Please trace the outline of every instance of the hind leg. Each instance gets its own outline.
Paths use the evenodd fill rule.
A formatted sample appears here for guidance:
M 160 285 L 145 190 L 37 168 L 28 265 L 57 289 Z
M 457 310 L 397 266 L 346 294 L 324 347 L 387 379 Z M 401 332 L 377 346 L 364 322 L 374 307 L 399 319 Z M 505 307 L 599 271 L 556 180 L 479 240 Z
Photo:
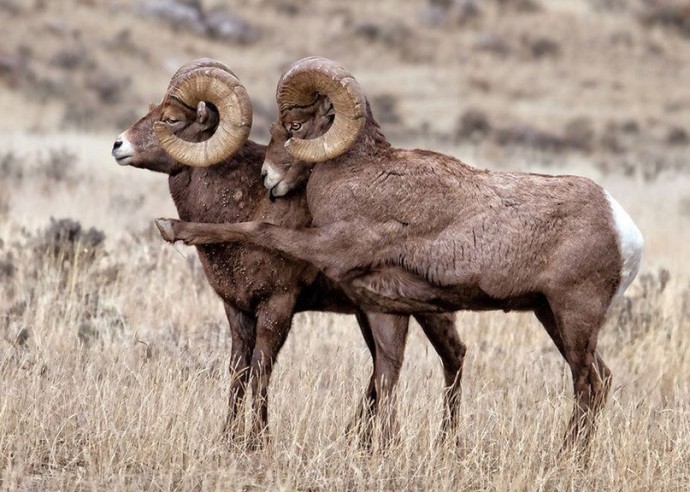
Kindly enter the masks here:
M 376 348 L 369 319 L 363 311 L 358 311 L 355 314 L 359 327 L 372 358 L 372 372 L 367 389 L 353 418 L 348 425 L 346 431 L 348 434 L 358 429 L 372 418 L 373 414 L 373 409 L 376 397 L 375 376 L 376 352 Z
M 595 428 L 595 418 L 605 403 L 611 383 L 611 373 L 596 349 L 599 331 L 604 321 L 611 295 L 605 290 L 598 291 L 590 285 L 588 288 L 574 289 L 550 302 L 552 313 L 551 317 L 543 312 L 538 316 L 550 334 L 553 330 L 553 320 L 557 328 L 552 338 L 565 358 L 571 370 L 575 400 L 575 406 L 568 427 L 564 447 L 568 448 L 576 444 L 587 445 L 590 441 Z
M 444 371 L 445 386 L 444 407 L 444 415 L 442 425 L 443 435 L 452 434 L 457 425 L 458 413 L 461 394 L 461 384 L 463 364 L 466 351 L 466 346 L 461 340 L 457 332 L 454 314 L 414 314 L 415 318 L 419 323 L 430 342 L 441 359 Z
M 537 318 L 543 326 L 565 360 L 565 351 L 555 316 L 549 305 L 548 301 L 545 298 L 542 303 L 537 306 L 534 311 Z
M 395 397 L 394 390 L 397 383 L 402 365 L 408 330 L 409 320 L 407 316 L 372 313 L 358 313 L 357 318 L 363 331 L 368 326 L 373 342 L 374 350 L 372 351 L 374 367 L 367 393 L 361 405 L 358 419 L 361 426 L 363 443 L 369 445 L 373 436 L 373 425 L 376 421 L 380 424 L 382 443 L 387 445 L 396 433 L 395 408 Z

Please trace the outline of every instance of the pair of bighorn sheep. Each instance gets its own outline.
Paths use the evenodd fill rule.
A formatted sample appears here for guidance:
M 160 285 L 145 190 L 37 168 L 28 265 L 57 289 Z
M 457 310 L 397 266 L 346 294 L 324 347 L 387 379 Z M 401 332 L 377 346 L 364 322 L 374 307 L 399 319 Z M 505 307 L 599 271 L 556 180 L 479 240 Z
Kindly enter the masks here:
M 276 92 L 280 114 L 273 128 L 262 171 L 264 185 L 283 200 L 304 200 L 312 222 L 293 225 L 255 217 L 249 222 L 159 220 L 157 224 L 166 240 L 199 245 L 221 244 L 254 244 L 319 270 L 359 306 L 377 312 L 396 314 L 440 313 L 461 310 L 512 310 L 533 311 L 571 368 L 576 403 L 566 435 L 566 444 L 590 440 L 596 414 L 603 404 L 611 384 L 611 374 L 597 350 L 597 337 L 613 298 L 624 291 L 638 272 L 643 248 L 642 234 L 622 207 L 598 185 L 582 177 L 495 172 L 475 169 L 452 157 L 428 151 L 395 149 L 387 142 L 373 116 L 362 90 L 352 75 L 330 60 L 314 57 L 295 62 L 281 78 Z M 201 144 L 183 146 L 209 156 L 211 147 Z M 161 143 L 170 136 L 160 130 Z
M 250 97 L 228 66 L 214 60 L 200 59 L 181 67 L 173 77 L 161 103 L 117 138 L 112 153 L 118 163 L 168 174 L 171 194 L 181 218 L 190 221 L 221 223 L 260 220 L 292 228 L 308 226 L 311 222 L 304 195 L 295 194 L 283 200 L 271 200 L 263 189 L 260 172 L 267 148 L 247 140 L 252 120 Z M 288 334 L 294 312 L 316 310 L 355 314 L 375 365 L 371 379 L 354 424 L 362 429 L 362 438 L 370 438 L 372 419 L 382 402 L 390 403 L 402 363 L 409 317 L 405 315 L 365 312 L 322 274 L 306 263 L 292 260 L 263 248 L 239 244 L 200 245 L 197 250 L 209 283 L 224 302 L 232 340 L 230 369 L 232 378 L 225 432 L 233 438 L 248 437 L 250 446 L 259 444 L 268 422 L 268 387 L 273 365 Z M 465 349 L 456 332 L 453 315 L 419 312 L 414 315 L 442 359 L 447 389 L 444 421 L 446 428 L 454 423 L 460 390 L 460 377 Z M 252 426 L 247 433 L 243 428 L 242 402 L 248 384 L 252 387 Z M 392 405 L 387 405 L 382 430 L 390 433 L 392 421 Z

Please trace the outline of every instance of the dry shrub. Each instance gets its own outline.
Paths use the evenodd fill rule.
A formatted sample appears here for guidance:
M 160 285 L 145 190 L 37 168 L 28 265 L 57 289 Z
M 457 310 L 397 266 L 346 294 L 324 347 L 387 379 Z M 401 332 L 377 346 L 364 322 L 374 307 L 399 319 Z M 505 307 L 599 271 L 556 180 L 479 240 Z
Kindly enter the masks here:
M 353 35 L 372 43 L 380 43 L 386 47 L 393 48 L 404 46 L 410 36 L 413 36 L 411 29 L 403 24 L 397 22 L 361 21 L 353 24 L 352 29 Z
M 401 123 L 402 119 L 399 113 L 398 106 L 398 100 L 393 94 L 381 94 L 371 98 L 370 101 L 372 106 L 372 110 L 380 124 L 385 124 L 396 125 Z
M 121 338 L 123 334 L 127 321 L 126 317 L 119 308 L 102 302 L 101 297 L 98 290 L 86 290 L 81 299 L 82 306 L 80 314 L 81 321 L 79 323 L 76 335 L 79 341 L 84 347 L 88 347 L 99 341 L 105 343 L 105 336 L 110 340 Z
M 2 317 L 3 321 L 4 329 L 8 331 L 12 330 L 13 326 L 19 322 L 24 315 L 27 309 L 28 303 L 25 299 L 12 304 L 9 309 L 6 310 Z
M 620 153 L 624 150 L 623 141 L 621 138 L 621 127 L 615 123 L 609 121 L 606 125 L 600 137 L 600 146 L 606 151 L 614 153 Z
M 541 11 L 542 7 L 540 3 L 536 0 L 494 0 L 500 9 L 508 13 L 514 12 L 527 13 L 535 13 Z
M 489 139 L 501 146 L 519 146 L 535 148 L 558 153 L 569 150 L 575 150 L 587 152 L 592 151 L 596 143 L 596 134 L 592 122 L 588 118 L 580 117 L 575 118 L 566 123 L 562 132 L 557 133 L 539 128 L 525 122 L 509 124 L 497 127 L 492 125 L 487 111 L 477 108 L 468 108 L 459 118 L 454 131 L 455 142 L 460 142 L 466 140 L 477 141 Z
M 681 127 L 676 126 L 669 128 L 666 137 L 666 142 L 671 145 L 680 146 L 686 145 L 690 142 L 690 138 L 687 131 Z
M 542 36 L 524 35 L 516 40 L 512 40 L 503 33 L 497 33 L 489 31 L 485 31 L 477 34 L 474 39 L 473 45 L 474 49 L 494 54 L 501 57 L 505 57 L 516 52 L 525 58 L 536 60 L 547 58 L 555 58 L 561 54 L 561 46 L 559 42 L 549 37 Z
M 556 40 L 546 37 L 538 37 L 534 39 L 528 37 L 522 41 L 533 59 L 537 59 L 549 57 L 557 57 L 561 52 L 560 44 Z
M 12 150 L 0 155 L 0 171 L 4 182 L 18 181 L 22 181 L 24 177 L 24 163 Z
M 45 190 L 49 193 L 54 189 L 53 185 L 59 184 L 66 185 L 73 185 L 76 181 L 76 163 L 78 159 L 77 155 L 65 147 L 51 148 L 44 152 L 40 152 L 34 157 L 20 157 L 10 151 L 0 156 L 0 172 L 5 183 L 19 184 L 29 180 L 35 180 L 44 185 Z M 2 193 L 0 196 L 4 197 L 7 204 L 8 193 Z
M 90 129 L 108 127 L 119 127 L 126 126 L 136 119 L 137 96 L 130 93 L 131 81 L 130 76 L 114 73 L 108 68 L 101 68 L 94 57 L 95 48 L 86 46 L 80 42 L 72 42 L 59 48 L 48 60 L 48 67 L 40 66 L 43 62 L 41 58 L 32 59 L 31 49 L 19 47 L 15 55 L 4 55 L 0 52 L 0 81 L 5 80 L 9 86 L 22 91 L 25 98 L 41 102 L 60 102 L 64 107 L 63 126 Z M 128 54 L 137 54 L 140 58 L 147 59 L 147 52 L 142 49 L 131 49 L 131 44 L 122 48 L 128 49 Z
M 47 227 L 34 233 L 24 232 L 23 237 L 15 239 L 0 256 L 0 297 L 13 304 L 0 315 L 0 330 L 4 330 L 4 338 L 14 340 L 15 345 L 24 345 L 30 333 L 44 331 L 43 323 L 56 323 L 66 326 L 73 342 L 85 347 L 93 346 L 97 342 L 102 344 L 120 337 L 127 321 L 120 308 L 103 299 L 102 290 L 110 288 L 119 279 L 120 265 L 116 263 L 105 264 L 104 233 L 95 228 L 85 228 L 77 221 L 70 219 L 52 219 Z M 51 306 L 47 316 L 38 315 L 45 305 Z M 15 284 L 24 285 L 23 289 L 14 289 Z M 3 282 L 4 278 L 13 282 Z
M 305 5 L 299 0 L 278 0 L 271 3 L 278 13 L 291 17 L 298 15 L 302 10 Z
M 512 52 L 512 48 L 510 42 L 502 35 L 492 32 L 481 32 L 475 36 L 473 46 L 477 50 L 491 53 L 495 55 L 506 56 Z
M 73 183 L 76 179 L 75 164 L 78 158 L 73 152 L 63 146 L 63 148 L 49 149 L 47 153 L 39 159 L 37 170 L 37 175 L 44 178 L 50 183 Z
M 651 26 L 656 25 L 673 29 L 686 36 L 690 36 L 690 1 L 686 0 L 646 0 L 643 7 L 638 14 L 638 18 L 644 25 Z
M 638 0 L 588 0 L 588 2 L 595 11 L 616 12 L 624 13 L 639 7 L 642 1 Z
M 563 151 L 567 147 L 567 143 L 562 136 L 549 131 L 538 128 L 527 123 L 520 123 L 503 127 L 496 130 L 494 134 L 494 140 L 500 145 L 508 146 L 515 145 L 535 148 L 555 152 Z
M 690 165 L 684 152 L 677 153 L 665 152 L 657 152 L 651 153 L 640 151 L 637 163 L 638 167 L 638 171 L 642 176 L 643 180 L 647 182 L 652 182 L 656 181 L 662 176 L 672 176 L 690 172 Z
M 3 255 L 0 259 L 0 282 L 6 282 L 11 280 L 15 275 L 17 269 L 15 264 L 14 257 L 10 251 L 7 255 Z
M 97 67 L 87 73 L 81 82 L 75 83 L 84 87 L 82 91 L 73 90 L 63 96 L 65 106 L 62 121 L 65 126 L 87 129 L 91 130 L 95 128 L 114 127 L 120 128 L 128 126 L 137 119 L 138 114 L 135 109 L 137 97 L 130 94 L 131 80 L 130 75 L 118 75 L 107 69 L 102 69 Z
M 595 135 L 595 131 L 591 120 L 583 117 L 579 117 L 569 121 L 564 128 L 563 135 L 564 141 L 568 147 L 585 151 L 591 150 L 594 142 Z
M 203 13 L 200 1 L 151 0 L 143 3 L 138 8 L 140 15 L 165 22 L 174 29 L 188 31 L 201 34 L 206 33 L 206 28 L 203 22 Z
M 10 197 L 7 188 L 4 184 L 0 184 L 0 220 L 5 218 L 9 214 L 10 208 Z
M 152 59 L 150 49 L 151 48 L 138 42 L 135 36 L 133 36 L 130 28 L 124 28 L 117 31 L 112 38 L 103 40 L 103 45 L 105 49 L 109 51 L 136 57 L 145 62 L 150 63 Z
M 0 82 L 4 82 L 10 87 L 14 89 L 20 88 L 25 84 L 32 83 L 37 78 L 30 66 L 30 50 L 24 49 L 20 47 L 15 54 L 4 54 L 0 51 Z
M 374 44 L 378 45 L 378 49 L 386 50 L 396 54 L 404 61 L 410 63 L 427 62 L 435 57 L 436 53 L 435 46 L 424 33 L 410 27 L 406 22 L 388 19 L 380 20 L 359 20 L 348 15 L 343 25 L 345 30 L 336 34 L 331 42 L 338 45 L 347 46 L 355 40 L 360 40 L 367 46 Z
M 22 14 L 22 8 L 20 7 L 20 3 L 16 0 L 0 0 L 0 11 L 6 15 L 13 16 L 17 16 Z
M 204 17 L 207 35 L 213 38 L 245 45 L 253 44 L 259 40 L 261 36 L 260 31 L 248 22 L 234 14 L 226 7 L 216 7 L 207 11 Z
M 655 272 L 648 272 L 640 274 L 638 278 L 638 287 L 631 293 L 627 293 L 623 299 L 617 306 L 617 313 L 613 314 L 617 320 L 616 331 L 622 343 L 631 343 L 644 336 L 654 330 L 658 330 L 665 317 L 663 302 L 664 292 L 671 278 L 670 273 L 667 269 L 663 268 Z
M 85 230 L 78 221 L 69 218 L 59 219 L 50 218 L 50 224 L 35 239 L 34 249 L 39 256 L 47 255 L 54 260 L 71 263 L 78 258 L 82 261 L 92 261 L 101 250 L 105 239 L 105 233 L 93 227 Z
M 455 135 L 455 140 L 460 141 L 468 139 L 471 140 L 478 140 L 483 138 L 491 132 L 492 128 L 487 113 L 483 110 L 476 108 L 469 108 L 461 115 L 456 126 Z
M 112 105 L 120 103 L 124 98 L 122 96 L 128 94 L 131 83 L 131 78 L 127 75 L 121 76 L 103 71 L 99 71 L 88 75 L 86 82 L 86 87 L 94 92 L 97 96 L 100 102 L 106 105 Z
M 260 38 L 260 31 L 248 22 L 235 14 L 228 8 L 224 6 L 217 6 L 208 10 L 204 8 L 200 0 L 150 0 L 138 7 L 140 14 L 146 17 L 165 22 L 174 29 L 196 33 L 214 38 L 245 45 L 257 42 Z
M 53 56 L 50 61 L 51 64 L 63 70 L 70 71 L 79 69 L 90 70 L 95 68 L 96 64 L 89 50 L 84 45 L 78 44 L 65 47 L 58 50 Z
M 481 17 L 482 11 L 477 1 L 473 0 L 429 0 L 427 5 L 419 12 L 419 19 L 422 23 L 434 26 L 447 25 L 464 25 Z

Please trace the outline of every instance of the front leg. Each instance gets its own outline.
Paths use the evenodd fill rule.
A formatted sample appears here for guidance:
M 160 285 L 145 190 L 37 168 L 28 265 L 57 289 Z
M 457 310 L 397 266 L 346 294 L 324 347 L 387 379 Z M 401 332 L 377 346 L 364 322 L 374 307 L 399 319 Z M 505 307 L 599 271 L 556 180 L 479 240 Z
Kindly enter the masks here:
M 461 395 L 461 386 L 463 365 L 467 348 L 460 338 L 455 325 L 455 315 L 451 313 L 441 314 L 417 313 L 413 315 L 420 325 L 428 339 L 441 359 L 444 372 L 445 386 L 444 399 L 444 415 L 442 425 L 442 433 L 444 439 L 456 435 L 459 416 L 459 407 Z
M 230 374 L 230 389 L 228 399 L 228 411 L 223 433 L 228 439 L 235 440 L 242 437 L 244 433 L 243 424 L 244 420 L 243 403 L 249 378 L 249 369 L 256 339 L 256 320 L 231 304 L 225 303 L 225 311 L 229 324 L 232 343 L 231 347 Z
M 261 222 L 227 223 L 218 224 L 185 222 L 174 219 L 157 219 L 156 224 L 163 238 L 167 241 L 173 243 L 180 240 L 189 245 L 196 245 L 229 242 L 248 242 L 293 259 L 310 263 L 336 281 L 342 281 L 355 272 L 370 268 L 373 263 L 385 262 L 387 258 L 392 257 L 396 242 L 390 239 L 399 236 L 401 225 L 397 222 L 377 224 L 373 226 L 356 222 L 339 222 L 321 227 L 292 229 Z
M 289 333 L 296 302 L 296 290 L 282 294 L 274 295 L 262 303 L 257 311 L 257 327 L 256 342 L 251 363 L 251 384 L 253 397 L 252 406 L 252 425 L 249 442 L 250 448 L 258 448 L 268 439 L 268 408 L 269 386 L 272 371 L 280 351 Z

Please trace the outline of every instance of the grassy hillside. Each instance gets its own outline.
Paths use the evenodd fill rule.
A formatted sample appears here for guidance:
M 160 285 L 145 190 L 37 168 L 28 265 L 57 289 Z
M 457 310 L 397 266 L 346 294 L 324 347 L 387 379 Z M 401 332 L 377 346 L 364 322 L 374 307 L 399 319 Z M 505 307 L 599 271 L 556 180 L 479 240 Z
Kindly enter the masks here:
M 690 485 L 690 343 L 690 262 L 686 259 L 690 237 L 690 23 L 678 1 L 626 2 L 611 0 L 505 0 L 450 2 L 249 0 L 241 2 L 204 1 L 201 11 L 184 3 L 183 20 L 165 21 L 171 2 L 87 0 L 0 0 L 0 193 L 0 481 L 6 489 L 402 489 L 686 490 Z M 219 439 L 227 395 L 228 329 L 219 300 L 207 285 L 193 249 L 163 244 L 150 224 L 153 217 L 175 215 L 164 176 L 117 166 L 109 154 L 114 138 L 161 98 L 172 73 L 189 59 L 210 55 L 232 66 L 251 94 L 256 112 L 252 137 L 265 144 L 274 109 L 275 83 L 289 62 L 312 53 L 333 57 L 351 70 L 363 86 L 386 134 L 398 145 L 445 151 L 479 167 L 588 175 L 604 185 L 630 213 L 645 234 L 646 250 L 642 272 L 621 302 L 614 306 L 600 339 L 601 353 L 615 375 L 612 395 L 603 414 L 588 465 L 557 453 L 572 403 L 570 373 L 545 333 L 531 315 L 460 313 L 457 327 L 468 347 L 463 388 L 462 421 L 455 442 L 438 443 L 443 377 L 438 359 L 418 327 L 411 330 L 398 398 L 399 438 L 389 449 L 362 450 L 344 431 L 368 380 L 371 360 L 352 317 L 315 313 L 297 315 L 271 384 L 271 444 L 252 454 Z M 57 241 L 58 230 L 72 231 L 75 242 Z

